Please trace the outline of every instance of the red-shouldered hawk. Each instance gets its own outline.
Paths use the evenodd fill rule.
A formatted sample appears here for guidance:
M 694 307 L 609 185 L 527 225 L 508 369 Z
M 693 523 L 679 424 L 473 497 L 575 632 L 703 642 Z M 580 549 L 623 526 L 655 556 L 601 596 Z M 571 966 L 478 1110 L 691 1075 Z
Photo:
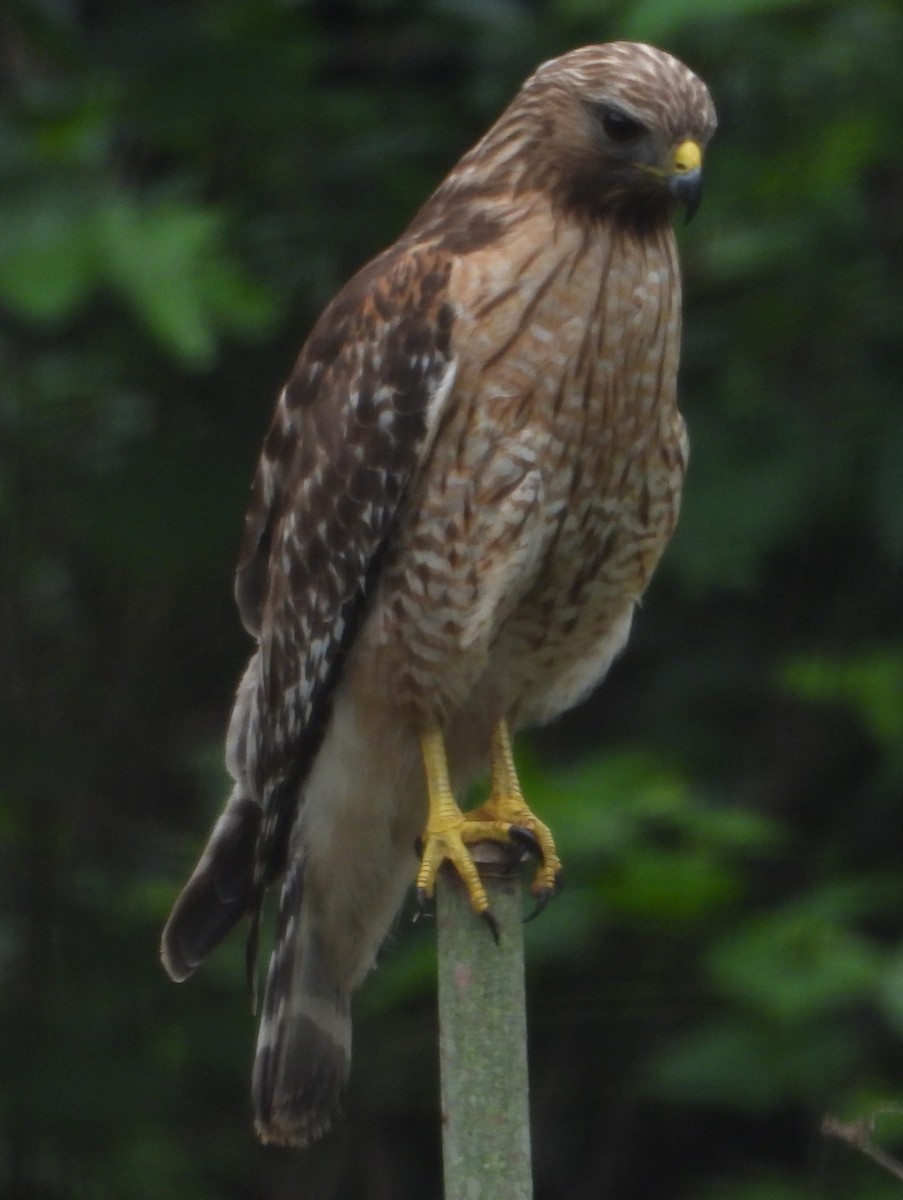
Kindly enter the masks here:
M 551 835 L 523 801 L 511 754 L 510 730 L 552 718 L 577 703 L 602 678 L 627 639 L 631 617 L 676 523 L 688 445 L 675 397 L 680 335 L 680 280 L 671 216 L 678 202 L 691 214 L 699 203 L 702 153 L 716 126 L 713 105 L 704 84 L 674 57 L 643 44 L 616 43 L 577 50 L 540 66 L 490 131 L 457 165 L 395 244 L 354 277 L 319 319 L 278 402 L 254 483 L 235 589 L 241 617 L 258 644 L 238 689 L 226 747 L 234 790 L 163 932 L 163 960 L 173 979 L 185 979 L 245 912 L 253 914 L 252 949 L 264 890 L 282 877 L 276 936 L 263 1002 L 252 1085 L 257 1130 L 264 1141 L 302 1145 L 327 1129 L 350 1068 L 350 995 L 364 978 L 415 874 L 421 898 L 430 895 L 440 863 L 452 859 L 480 912 L 488 905 L 466 845 L 521 829 L 541 850 L 534 890 L 541 902 L 554 888 L 559 865 Z M 489 764 L 489 799 L 474 813 L 462 814 L 454 797 Z M 424 846 L 418 875 L 414 846 L 420 834 Z

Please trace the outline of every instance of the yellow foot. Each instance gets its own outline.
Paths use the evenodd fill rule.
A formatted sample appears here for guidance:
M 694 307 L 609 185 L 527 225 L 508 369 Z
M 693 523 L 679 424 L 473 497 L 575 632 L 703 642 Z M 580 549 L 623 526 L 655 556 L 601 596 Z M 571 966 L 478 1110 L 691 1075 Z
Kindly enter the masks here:
M 428 784 L 429 810 L 416 885 L 418 904 L 423 909 L 433 893 L 438 872 L 444 861 L 450 861 L 464 883 L 474 910 L 486 919 L 496 937 L 497 932 L 484 888 L 468 846 L 483 841 L 495 841 L 529 850 L 541 859 L 531 887 L 539 912 L 558 888 L 561 865 L 549 829 L 533 815 L 525 803 L 514 769 L 509 736 L 504 722 L 500 722 L 492 737 L 492 780 L 490 796 L 482 806 L 466 814 L 461 811 L 452 794 L 441 733 L 437 730 L 428 731 L 420 740 Z
M 530 886 L 531 893 L 537 900 L 539 912 L 560 888 L 561 863 L 549 828 L 532 813 L 519 793 L 509 794 L 498 794 L 492 793 L 485 803 L 468 814 L 468 819 L 478 824 L 490 824 L 495 828 L 504 831 L 507 840 L 516 843 L 539 859 L 539 865 Z
M 437 875 L 444 861 L 450 861 L 466 886 L 473 909 L 481 915 L 489 913 L 489 902 L 467 845 L 482 841 L 508 842 L 508 829 L 503 823 L 493 820 L 474 820 L 461 811 L 454 798 L 449 780 L 445 752 L 441 734 L 438 730 L 432 730 L 421 736 L 421 745 L 428 785 L 429 809 L 426 829 L 424 833 L 420 867 L 416 883 L 418 903 L 422 909 L 433 895 Z
M 486 802 L 467 815 L 474 821 L 490 822 L 506 830 L 510 839 L 518 842 L 537 855 L 540 861 L 531 886 L 531 891 L 538 903 L 535 916 L 560 888 L 561 865 L 550 829 L 531 812 L 523 796 L 516 773 L 510 738 L 505 721 L 500 721 L 493 733 L 491 755 L 491 791 Z

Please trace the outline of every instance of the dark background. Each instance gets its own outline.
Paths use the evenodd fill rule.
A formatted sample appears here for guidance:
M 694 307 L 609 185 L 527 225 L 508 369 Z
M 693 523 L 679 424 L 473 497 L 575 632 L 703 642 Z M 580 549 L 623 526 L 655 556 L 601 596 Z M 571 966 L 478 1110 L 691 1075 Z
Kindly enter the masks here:
M 700 216 L 679 234 L 687 282 L 682 397 L 694 447 L 681 527 L 638 617 L 630 649 L 588 705 L 519 747 L 529 798 L 555 829 L 568 872 L 566 892 L 528 932 L 528 983 L 537 1200 L 784 1200 L 899 1197 L 903 1185 L 845 1144 L 820 1136 L 821 1117 L 876 1118 L 875 1137 L 891 1153 L 903 1152 L 903 787 L 903 238 L 903 17 L 892 0 L 535 0 L 377 0 L 319 4 L 272 0 L 8 0 L 0 14 L 0 923 L 0 1187 L 20 1198 L 438 1198 L 441 1192 L 432 929 L 403 920 L 357 1003 L 355 1061 L 346 1122 L 305 1155 L 258 1149 L 249 1130 L 248 1076 L 253 1033 L 237 935 L 186 986 L 169 984 L 157 962 L 158 931 L 225 792 L 220 749 L 232 691 L 248 649 L 230 594 L 246 493 L 275 395 L 318 311 L 351 272 L 390 241 L 538 62 L 577 45 L 623 36 L 652 41 L 683 57 L 710 84 L 721 116 Z

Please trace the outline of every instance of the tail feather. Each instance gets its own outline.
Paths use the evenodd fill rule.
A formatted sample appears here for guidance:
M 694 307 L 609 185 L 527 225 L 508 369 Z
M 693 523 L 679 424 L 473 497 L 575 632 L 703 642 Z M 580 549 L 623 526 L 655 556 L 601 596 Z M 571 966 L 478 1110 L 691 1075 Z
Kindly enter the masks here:
M 161 955 L 165 969 L 173 980 L 182 981 L 190 976 L 207 955 L 226 935 L 253 904 L 255 896 L 253 876 L 254 855 L 261 814 L 260 807 L 236 786 L 223 813 L 212 830 L 207 846 L 193 873 L 176 901 L 162 935 Z
M 301 902 L 302 868 L 294 862 L 286 874 L 281 896 L 276 942 L 269 966 L 253 1070 L 252 1091 L 256 1129 L 263 1142 L 302 1147 L 327 1132 L 339 1108 L 350 1067 L 351 1049 L 350 989 L 337 983 L 317 933 L 315 920 Z

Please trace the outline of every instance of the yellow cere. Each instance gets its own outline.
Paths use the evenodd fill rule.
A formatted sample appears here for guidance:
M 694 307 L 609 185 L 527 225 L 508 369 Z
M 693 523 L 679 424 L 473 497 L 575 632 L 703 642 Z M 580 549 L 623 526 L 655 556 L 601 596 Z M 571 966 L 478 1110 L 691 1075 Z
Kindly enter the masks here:
M 677 146 L 673 152 L 671 160 L 671 169 L 674 174 L 683 175 L 700 168 L 702 161 L 702 155 L 699 145 L 694 141 L 688 139 Z

